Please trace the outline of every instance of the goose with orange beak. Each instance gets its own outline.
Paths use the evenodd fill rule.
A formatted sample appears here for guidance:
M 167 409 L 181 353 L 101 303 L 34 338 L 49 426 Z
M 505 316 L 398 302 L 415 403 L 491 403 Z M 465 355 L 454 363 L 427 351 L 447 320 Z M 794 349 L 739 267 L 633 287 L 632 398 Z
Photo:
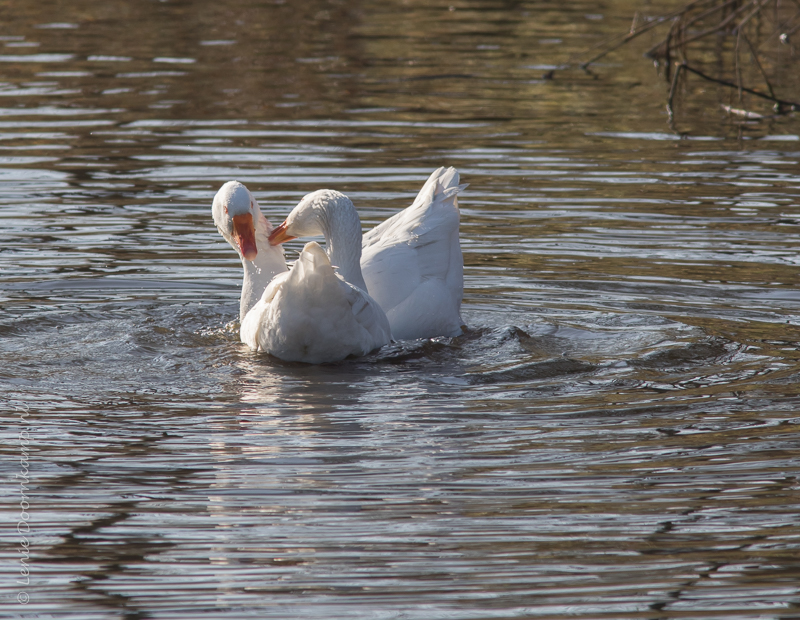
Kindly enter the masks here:
M 240 339 L 252 349 L 268 353 L 283 360 L 313 363 L 334 362 L 350 356 L 364 355 L 388 343 L 392 339 L 389 323 L 379 305 L 361 288 L 345 280 L 336 274 L 328 256 L 317 243 L 307 243 L 291 270 L 287 271 L 281 244 L 269 244 L 269 236 L 278 233 L 284 242 L 290 238 L 285 229 L 273 229 L 261 212 L 258 204 L 243 184 L 233 181 L 223 185 L 215 197 L 212 210 L 219 231 L 241 257 L 244 270 L 244 277 L 240 307 Z M 335 202 L 338 198 L 331 193 L 330 199 Z
M 240 302 L 240 321 L 242 321 L 249 310 L 257 303 L 270 281 L 277 275 L 288 271 L 283 250 L 269 245 L 268 238 L 273 230 L 272 226 L 263 215 L 257 202 L 248 189 L 239 181 L 231 181 L 224 184 L 216 194 L 212 206 L 213 219 L 221 235 L 239 254 L 244 270 L 244 277 Z
M 285 221 L 270 234 L 269 243 L 274 246 L 299 237 L 325 236 L 329 260 L 345 280 L 367 292 L 385 312 L 394 338 L 399 340 L 461 335 L 464 329 L 460 311 L 463 293 L 463 261 L 459 238 L 459 212 L 457 196 L 467 185 L 459 185 L 459 175 L 456 169 L 442 167 L 432 173 L 411 206 L 391 217 L 362 236 L 359 216 L 351 201 L 345 195 L 329 190 L 321 190 L 308 195 L 294 208 Z

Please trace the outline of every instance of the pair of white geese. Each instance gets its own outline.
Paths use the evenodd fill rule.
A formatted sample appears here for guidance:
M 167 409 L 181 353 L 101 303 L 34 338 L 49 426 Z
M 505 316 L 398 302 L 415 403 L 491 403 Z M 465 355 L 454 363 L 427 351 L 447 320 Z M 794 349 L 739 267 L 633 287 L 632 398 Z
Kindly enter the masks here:
M 456 196 L 464 187 L 455 168 L 439 168 L 429 177 L 413 204 L 362 236 L 360 219 L 351 200 L 339 191 L 321 190 L 306 195 L 281 225 L 274 229 L 261 212 L 258 204 L 245 185 L 233 180 L 223 185 L 215 196 L 212 209 L 214 221 L 221 234 L 240 255 L 244 269 L 240 308 L 240 337 L 251 349 L 263 351 L 283 360 L 313 363 L 335 362 L 350 356 L 362 356 L 392 341 L 462 334 L 460 308 L 463 292 L 463 261 L 459 240 L 459 213 Z M 315 242 L 307 243 L 291 270 L 287 267 L 281 243 L 295 238 L 324 235 L 327 252 Z

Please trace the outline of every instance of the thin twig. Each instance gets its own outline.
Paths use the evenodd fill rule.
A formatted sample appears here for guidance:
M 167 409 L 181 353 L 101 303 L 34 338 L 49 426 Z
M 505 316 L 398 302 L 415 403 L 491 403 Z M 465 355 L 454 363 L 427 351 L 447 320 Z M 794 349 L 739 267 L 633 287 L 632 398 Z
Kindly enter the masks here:
M 790 30 L 781 34 L 785 34 L 787 37 L 793 34 L 799 30 L 800 30 L 800 24 L 799 24 Z
M 629 34 L 634 34 L 636 31 L 636 26 L 639 15 L 638 11 L 637 10 L 634 14 L 634 15 L 630 29 Z
M 664 23 L 678 16 L 699 4 L 704 4 L 715 0 L 696 0 L 682 9 L 661 17 L 649 23 L 633 33 L 627 35 L 620 41 L 610 47 L 606 47 L 602 52 L 585 62 L 581 63 L 580 67 L 584 69 L 609 53 L 623 46 L 635 38 Z M 587 52 L 603 47 L 609 43 L 609 39 L 587 50 Z M 614 36 L 611 40 L 618 38 Z
M 751 52 L 753 59 L 763 78 L 765 82 L 767 88 L 771 96 L 775 99 L 775 94 L 770 81 L 767 74 L 758 58 L 757 53 L 749 39 L 745 34 L 740 31 L 740 36 L 742 36 L 747 44 Z
M 681 40 L 681 45 L 685 46 L 712 33 L 718 32 L 726 27 L 730 22 L 734 20 L 736 16 L 752 5 L 757 4 L 756 0 L 751 0 L 751 1 L 737 9 L 721 22 L 714 27 L 698 33 L 687 39 Z
M 686 23 L 684 27 L 688 28 L 697 22 L 714 13 L 722 10 L 732 4 L 737 4 L 740 0 L 729 0 L 723 4 L 714 6 L 707 10 L 697 15 Z
M 772 21 L 775 25 L 769 35 L 765 36 L 759 37 L 760 41 L 753 48 L 757 50 L 765 43 L 775 38 L 779 38 L 784 32 L 784 28 L 795 21 L 800 15 L 800 10 L 791 17 L 781 22 L 777 13 Z M 800 2 L 797 0 L 792 0 L 794 4 L 800 6 Z M 775 2 L 775 7 L 777 11 L 778 2 Z
M 645 56 L 652 58 L 656 58 L 661 55 L 665 56 L 665 61 L 669 63 L 670 50 L 669 47 L 672 34 L 675 29 L 676 24 L 680 24 L 680 20 L 690 11 L 688 6 L 685 11 L 681 12 L 666 39 L 660 42 L 645 52 Z M 685 31 L 693 24 L 705 17 L 725 8 L 730 5 L 740 2 L 740 0 L 729 0 L 722 5 L 714 6 L 691 19 L 681 25 L 681 29 Z M 664 52 L 659 52 L 659 48 L 664 48 Z
M 666 68 L 666 79 L 670 80 L 670 72 L 672 65 L 670 51 L 671 50 L 670 43 L 673 38 L 680 30 L 680 25 L 682 20 L 682 16 L 676 19 L 670 29 L 665 40 L 665 56 L 664 60 Z
M 789 36 L 800 29 L 800 24 L 798 24 L 788 31 L 784 31 L 784 28 L 789 25 L 797 19 L 800 15 L 800 11 L 799 11 L 777 27 L 770 36 L 771 37 L 776 35 L 780 36 L 784 35 Z
M 735 74 L 736 74 L 738 95 L 738 100 L 740 104 L 743 102 L 743 87 L 740 61 L 739 54 L 739 47 L 741 30 L 738 30 L 734 52 Z
M 676 65 L 672 80 L 667 103 L 667 108 L 670 126 L 675 118 L 674 117 L 673 101 L 676 90 L 681 69 L 686 67 L 685 63 L 675 63 Z
M 780 99 L 755 90 L 747 87 L 743 87 L 742 91 L 752 94 L 761 98 L 766 99 L 787 107 L 793 110 L 800 110 L 800 103 Z M 685 63 L 682 64 L 684 69 L 699 76 L 704 79 L 723 85 L 734 88 L 738 88 L 737 84 L 724 80 L 722 80 L 709 76 Z
M 762 7 L 772 0 L 761 0 L 757 7 L 745 18 L 737 25 L 736 30 L 741 30 L 749 21 L 753 17 L 760 13 Z

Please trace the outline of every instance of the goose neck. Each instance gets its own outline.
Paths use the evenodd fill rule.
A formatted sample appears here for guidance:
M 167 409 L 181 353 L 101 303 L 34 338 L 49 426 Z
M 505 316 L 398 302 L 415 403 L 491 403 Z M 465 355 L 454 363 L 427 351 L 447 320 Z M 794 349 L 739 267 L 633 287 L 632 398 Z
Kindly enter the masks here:
M 366 291 L 366 285 L 362 275 L 360 263 L 362 250 L 361 228 L 358 216 L 353 208 L 352 217 L 340 218 L 327 218 L 321 222 L 324 235 L 326 239 L 328 256 L 332 264 L 346 281 Z
M 266 287 L 269 283 L 274 275 L 267 265 L 268 259 L 261 251 L 253 262 L 243 258 L 242 261 L 244 272 L 244 276 L 240 301 L 240 321 L 243 320 L 248 311 L 258 302 Z

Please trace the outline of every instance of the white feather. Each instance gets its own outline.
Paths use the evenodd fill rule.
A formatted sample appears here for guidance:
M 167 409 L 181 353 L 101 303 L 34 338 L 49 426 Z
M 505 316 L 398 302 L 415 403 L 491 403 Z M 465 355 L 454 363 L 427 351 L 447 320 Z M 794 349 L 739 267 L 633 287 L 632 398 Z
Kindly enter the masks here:
M 456 195 L 468 186 L 459 184 L 458 170 L 452 168 L 438 168 L 428 179 L 412 205 L 374 228 L 363 236 L 361 266 L 368 292 L 380 305 L 386 313 L 395 339 L 409 339 L 460 335 L 463 323 L 460 314 L 463 291 L 463 260 L 459 239 L 459 212 Z
M 241 326 L 241 339 L 253 349 L 267 352 L 283 360 L 316 363 L 337 361 L 349 356 L 364 355 L 388 343 L 391 339 L 390 327 L 385 315 L 376 302 L 363 291 L 345 281 L 336 274 L 324 250 L 315 241 L 307 244 L 290 271 L 275 278 L 266 289 L 261 299 L 247 314 Z
M 291 270 L 287 271 L 282 247 L 268 244 L 268 235 L 274 229 L 262 214 L 257 203 L 245 186 L 237 182 L 228 182 L 221 188 L 215 197 L 212 209 L 215 222 L 222 235 L 240 255 L 244 268 L 244 277 L 240 307 L 240 339 L 254 350 L 267 352 L 283 360 L 313 363 L 334 362 L 350 356 L 365 355 L 391 341 L 390 325 L 382 309 L 364 290 L 346 281 L 335 272 L 327 255 L 317 243 L 308 243 Z M 244 258 L 233 233 L 233 216 L 247 214 L 251 217 L 257 254 L 252 261 Z M 336 201 L 347 197 L 333 192 L 320 198 Z M 356 256 L 353 276 L 363 284 Z

